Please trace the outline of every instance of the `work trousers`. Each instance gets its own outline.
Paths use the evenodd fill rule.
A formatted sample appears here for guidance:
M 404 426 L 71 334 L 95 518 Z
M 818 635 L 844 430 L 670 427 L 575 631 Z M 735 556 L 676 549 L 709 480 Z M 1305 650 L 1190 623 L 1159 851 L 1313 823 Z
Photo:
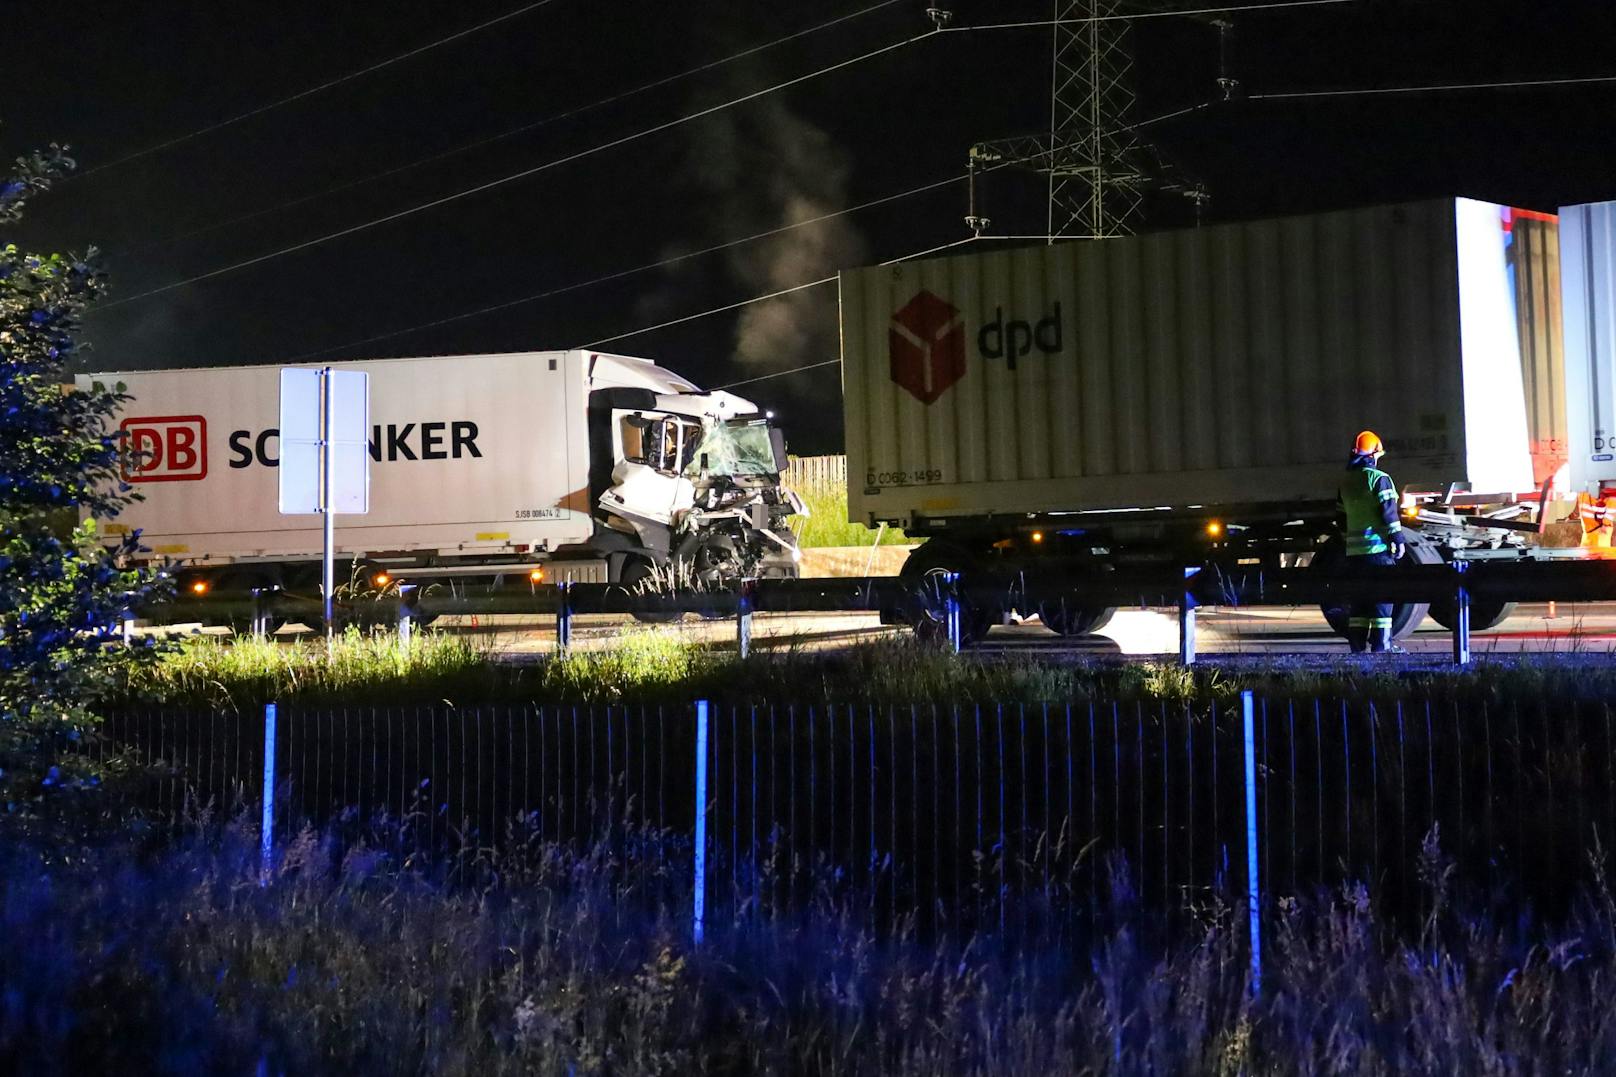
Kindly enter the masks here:
M 1391 647 L 1392 603 L 1354 600 L 1349 606 L 1348 639 L 1350 649 L 1354 653 L 1386 651 Z M 1376 566 L 1391 567 L 1397 562 L 1390 550 L 1377 553 L 1349 556 L 1349 564 L 1353 566 Z

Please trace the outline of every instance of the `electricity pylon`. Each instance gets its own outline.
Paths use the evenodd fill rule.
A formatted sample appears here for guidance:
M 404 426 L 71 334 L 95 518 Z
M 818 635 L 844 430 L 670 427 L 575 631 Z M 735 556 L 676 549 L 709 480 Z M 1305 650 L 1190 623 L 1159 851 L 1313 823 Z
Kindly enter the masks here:
M 975 196 L 975 176 L 983 167 L 1010 165 L 1033 170 L 1048 177 L 1047 235 L 1052 238 L 1105 238 L 1131 233 L 1147 189 L 1178 191 L 1200 204 L 1207 197 L 1199 186 L 1184 181 L 1130 122 L 1135 99 L 1127 78 L 1134 63 L 1128 45 L 1127 8 L 1164 7 L 1120 0 L 1054 0 L 1050 125 L 1048 132 L 978 143 L 970 149 L 971 203 L 966 222 L 979 235 L 989 222 L 979 212 Z

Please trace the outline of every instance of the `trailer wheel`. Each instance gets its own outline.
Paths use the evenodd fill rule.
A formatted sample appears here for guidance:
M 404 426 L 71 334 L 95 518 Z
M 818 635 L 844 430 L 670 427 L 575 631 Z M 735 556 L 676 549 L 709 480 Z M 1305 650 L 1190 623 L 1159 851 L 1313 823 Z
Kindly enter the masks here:
M 633 594 L 656 590 L 655 570 L 649 561 L 639 557 L 629 558 L 624 567 L 620 581 L 624 589 Z M 642 623 L 653 624 L 670 624 L 678 621 L 684 616 L 680 611 L 664 612 L 637 611 L 630 614 L 634 619 Z
M 939 641 L 946 639 L 947 628 L 946 576 L 952 572 L 966 585 L 981 571 L 969 553 L 950 546 L 928 542 L 907 559 L 900 574 L 909 594 L 910 618 L 917 636 L 922 640 Z M 985 637 L 994 620 L 993 612 L 973 603 L 962 595 L 960 608 L 962 645 L 970 645 Z
M 1393 640 L 1402 640 L 1416 630 L 1431 608 L 1425 603 L 1400 603 L 1393 606 L 1392 625 Z M 1420 534 L 1404 530 L 1404 537 L 1408 547 L 1407 554 L 1401 564 L 1419 565 L 1442 564 L 1441 552 Z M 1338 537 L 1331 537 L 1315 551 L 1311 564 L 1318 571 L 1331 572 L 1343 567 L 1346 561 L 1343 541 Z M 1333 632 L 1342 638 L 1346 638 L 1349 616 L 1347 605 L 1343 603 L 1322 604 L 1320 609 Z
M 1471 631 L 1481 631 L 1497 627 L 1515 611 L 1517 603 L 1510 601 L 1495 600 L 1482 602 L 1471 602 Z M 1457 619 L 1457 611 L 1453 600 L 1430 604 L 1429 615 L 1441 626 L 1451 631 Z
M 1062 637 L 1076 637 L 1094 634 L 1109 624 L 1117 611 L 1115 607 L 1104 607 L 1100 608 L 1073 606 L 1060 602 L 1044 602 L 1039 607 L 1039 617 L 1043 625 Z

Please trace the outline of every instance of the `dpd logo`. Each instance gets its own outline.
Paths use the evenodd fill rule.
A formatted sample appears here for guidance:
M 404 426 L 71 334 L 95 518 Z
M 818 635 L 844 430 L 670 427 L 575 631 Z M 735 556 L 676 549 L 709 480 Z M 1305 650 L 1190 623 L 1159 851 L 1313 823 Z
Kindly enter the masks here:
M 959 310 L 933 293 L 922 289 L 894 315 L 889 330 L 890 379 L 928 406 L 964 376 L 966 361 L 966 336 Z
M 202 415 L 130 418 L 121 423 L 120 430 L 128 437 L 121 471 L 124 481 L 131 483 L 202 480 L 207 475 L 206 421 Z

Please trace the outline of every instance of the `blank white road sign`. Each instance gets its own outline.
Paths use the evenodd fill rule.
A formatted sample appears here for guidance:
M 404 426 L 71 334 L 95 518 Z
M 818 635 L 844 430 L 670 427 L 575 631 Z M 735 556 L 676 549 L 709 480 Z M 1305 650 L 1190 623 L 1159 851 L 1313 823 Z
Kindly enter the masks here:
M 280 373 L 280 416 L 279 509 L 282 514 L 316 514 L 328 510 L 344 515 L 368 513 L 369 503 L 369 450 L 368 373 L 314 368 L 283 368 Z M 322 496 L 323 460 L 321 450 L 324 411 L 328 402 L 330 430 L 326 436 L 332 451 L 332 487 L 329 498 Z M 330 398 L 322 399 L 322 381 Z

